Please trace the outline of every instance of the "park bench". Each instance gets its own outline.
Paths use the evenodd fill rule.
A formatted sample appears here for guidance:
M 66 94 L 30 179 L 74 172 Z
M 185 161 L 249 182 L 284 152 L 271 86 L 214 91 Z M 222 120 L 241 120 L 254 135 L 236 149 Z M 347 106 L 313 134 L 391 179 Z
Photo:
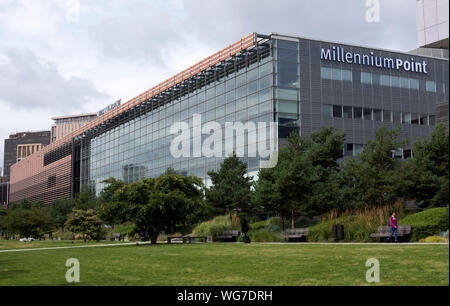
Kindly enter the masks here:
M 374 233 L 370 234 L 370 237 L 375 238 L 385 239 L 389 237 L 390 235 L 390 227 L 388 226 L 379 226 L 378 229 L 377 233 Z M 398 225 L 397 235 L 400 239 L 400 237 L 404 237 L 410 235 L 412 231 L 412 226 L 408 225 L 400 225 L 399 227 Z
M 225 242 L 236 242 L 239 235 L 239 231 L 235 230 L 224 230 L 221 235 L 216 237 L 216 241 L 217 240 Z
M 285 237 L 287 238 L 288 242 L 304 240 L 306 240 L 306 238 L 309 232 L 309 228 L 295 228 L 293 229 L 287 229 L 286 232 Z
M 121 235 L 120 233 L 113 233 L 111 236 L 111 241 L 120 241 Z
M 182 240 L 182 243 L 193 243 L 198 239 L 199 239 L 206 243 L 207 241 L 207 237 L 205 236 L 168 236 L 167 239 L 167 243 L 170 244 L 173 242 L 171 241 L 175 239 L 180 240 Z

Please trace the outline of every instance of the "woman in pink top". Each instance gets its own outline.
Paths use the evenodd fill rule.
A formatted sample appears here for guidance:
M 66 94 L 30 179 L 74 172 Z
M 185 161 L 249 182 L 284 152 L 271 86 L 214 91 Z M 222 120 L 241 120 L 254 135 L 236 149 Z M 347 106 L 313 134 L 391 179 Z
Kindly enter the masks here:
M 389 219 L 390 231 L 390 235 L 388 239 L 388 241 L 389 243 L 393 235 L 395 235 L 395 242 L 398 242 L 397 237 L 397 230 L 398 226 L 397 223 L 396 214 L 394 213 L 392 213 L 392 215 Z

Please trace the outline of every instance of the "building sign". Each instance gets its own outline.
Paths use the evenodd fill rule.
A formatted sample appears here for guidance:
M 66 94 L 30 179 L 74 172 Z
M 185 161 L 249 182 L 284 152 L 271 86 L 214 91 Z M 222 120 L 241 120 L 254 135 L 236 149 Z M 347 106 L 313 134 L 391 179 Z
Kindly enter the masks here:
M 321 48 L 321 55 L 320 53 L 321 60 L 325 60 L 353 64 L 364 65 L 379 68 L 399 70 L 401 69 L 408 72 L 412 72 L 428 74 L 427 61 L 422 61 L 416 62 L 412 56 L 409 60 L 404 60 L 397 58 L 390 58 L 379 56 L 375 56 L 373 50 L 368 54 L 363 54 L 345 51 L 343 47 L 332 46 L 332 49 Z
M 97 115 L 98 117 L 102 116 L 112 110 L 116 108 L 121 105 L 121 99 L 103 109 L 98 112 Z

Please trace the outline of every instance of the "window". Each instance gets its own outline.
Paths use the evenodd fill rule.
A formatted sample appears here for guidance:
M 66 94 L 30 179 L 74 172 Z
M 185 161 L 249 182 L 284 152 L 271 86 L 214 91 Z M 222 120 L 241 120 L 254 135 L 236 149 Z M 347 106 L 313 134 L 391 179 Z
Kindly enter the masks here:
M 372 120 L 372 109 L 364 108 L 363 111 L 364 120 Z
M 372 77 L 371 73 L 363 72 L 361 74 L 361 82 L 365 84 L 372 84 Z
M 362 153 L 364 146 L 365 145 L 359 144 L 355 144 L 354 147 L 354 152 L 355 156 L 357 156 L 361 153 Z
M 381 85 L 381 76 L 378 74 L 373 73 L 372 76 L 372 80 L 374 85 Z
M 413 89 L 418 90 L 419 88 L 419 83 L 417 79 L 409 79 L 410 85 L 410 89 Z
M 423 114 L 421 114 L 420 117 L 420 125 L 428 125 L 428 116 Z
M 436 122 L 436 116 L 434 115 L 430 115 L 429 118 L 429 125 L 431 126 L 435 126 Z
M 324 104 L 322 106 L 322 115 L 325 117 L 332 117 L 332 105 Z
M 352 81 L 352 72 L 349 70 L 342 70 L 342 80 L 345 81 Z
M 436 82 L 432 81 L 426 81 L 426 91 L 431 92 L 436 92 Z
M 325 67 L 321 67 L 321 78 L 324 79 L 331 79 L 331 68 Z
M 345 156 L 353 156 L 354 152 L 353 151 L 354 147 L 353 144 L 345 144 L 345 153 L 344 151 Z
M 386 122 L 391 122 L 392 120 L 391 115 L 391 111 L 387 110 L 383 110 L 383 121 Z
M 413 124 L 418 125 L 419 123 L 419 114 L 415 113 L 412 113 L 411 116 L 411 124 Z
M 294 114 L 298 113 L 298 102 L 296 101 L 282 100 L 278 100 L 278 112 L 287 113 L 294 113 Z
M 382 121 L 382 111 L 379 109 L 374 109 L 373 112 L 373 120 L 376 121 Z
M 408 159 L 412 157 L 412 150 L 410 149 L 404 149 L 403 152 L 403 157 L 404 159 Z
M 407 112 L 402 112 L 402 123 L 405 124 L 410 124 L 411 122 L 411 113 Z
M 391 86 L 394 87 L 399 87 L 399 77 L 393 76 L 391 76 Z
M 260 89 L 263 89 L 272 85 L 272 75 L 269 75 L 259 80 Z
M 391 86 L 390 77 L 389 75 L 382 75 L 381 78 L 381 85 L 384 86 Z
M 340 69 L 334 68 L 332 70 L 332 79 L 335 80 L 342 80 L 341 71 Z
M 409 80 L 408 78 L 400 77 L 400 87 L 402 88 L 409 89 Z
M 283 87 L 291 87 L 298 88 L 299 86 L 299 78 L 297 74 L 285 73 L 283 74 L 278 74 L 277 77 L 277 85 Z
M 298 101 L 298 90 L 281 89 L 277 89 L 277 98 L 280 99 L 287 100 Z
M 397 111 L 393 111 L 393 122 L 396 123 L 401 123 L 401 112 Z
M 333 106 L 333 117 L 338 118 L 342 118 L 342 106 L 334 105 Z
M 279 49 L 278 47 L 277 52 L 277 56 L 279 61 L 280 60 L 287 61 L 295 63 L 298 62 L 298 51 L 296 50 L 290 49 L 292 50 L 284 49 Z
M 352 107 L 350 106 L 343 106 L 343 112 L 344 118 L 351 118 L 349 119 L 353 118 L 352 109 Z
M 360 107 L 354 107 L 354 118 L 357 119 L 362 119 L 362 108 Z

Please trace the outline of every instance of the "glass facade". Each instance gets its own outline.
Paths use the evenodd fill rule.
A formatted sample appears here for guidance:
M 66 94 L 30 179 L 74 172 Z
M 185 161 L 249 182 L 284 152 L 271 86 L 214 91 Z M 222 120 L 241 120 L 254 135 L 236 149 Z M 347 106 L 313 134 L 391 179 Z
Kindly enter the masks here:
M 263 122 L 268 123 L 265 132 L 269 133 L 270 122 L 274 122 L 274 101 L 273 96 L 275 80 L 289 88 L 299 81 L 289 74 L 284 77 L 276 77 L 272 55 L 264 58 L 212 82 L 140 116 L 124 122 L 109 130 L 83 142 L 82 149 L 81 181 L 81 185 L 94 185 L 97 192 L 104 188 L 104 180 L 110 177 L 132 182 L 149 177 L 156 177 L 162 174 L 170 167 L 184 175 L 195 175 L 207 181 L 207 172 L 217 170 L 226 156 L 225 145 L 223 145 L 221 157 L 190 157 L 173 157 L 170 150 L 171 143 L 177 135 L 169 133 L 171 126 L 176 122 L 184 122 L 188 124 L 192 135 L 194 114 L 201 115 L 202 124 L 214 121 L 225 127 L 225 122 Z M 297 108 L 298 100 L 289 90 L 277 91 L 280 111 L 298 114 Z M 248 164 L 250 171 L 259 169 L 260 157 L 248 157 L 248 141 L 252 141 L 253 137 L 245 137 L 244 147 L 234 146 L 235 150 L 244 150 L 246 156 L 239 158 Z M 190 149 L 192 154 L 197 139 L 192 139 Z M 222 133 L 223 143 L 227 143 L 226 134 Z M 283 62 L 280 61 L 279 70 L 284 71 Z M 205 134 L 201 138 L 201 144 L 209 136 Z M 286 59 L 290 60 L 289 54 L 282 54 Z M 295 108 L 290 104 L 295 99 Z M 257 138 L 256 146 L 260 145 Z

